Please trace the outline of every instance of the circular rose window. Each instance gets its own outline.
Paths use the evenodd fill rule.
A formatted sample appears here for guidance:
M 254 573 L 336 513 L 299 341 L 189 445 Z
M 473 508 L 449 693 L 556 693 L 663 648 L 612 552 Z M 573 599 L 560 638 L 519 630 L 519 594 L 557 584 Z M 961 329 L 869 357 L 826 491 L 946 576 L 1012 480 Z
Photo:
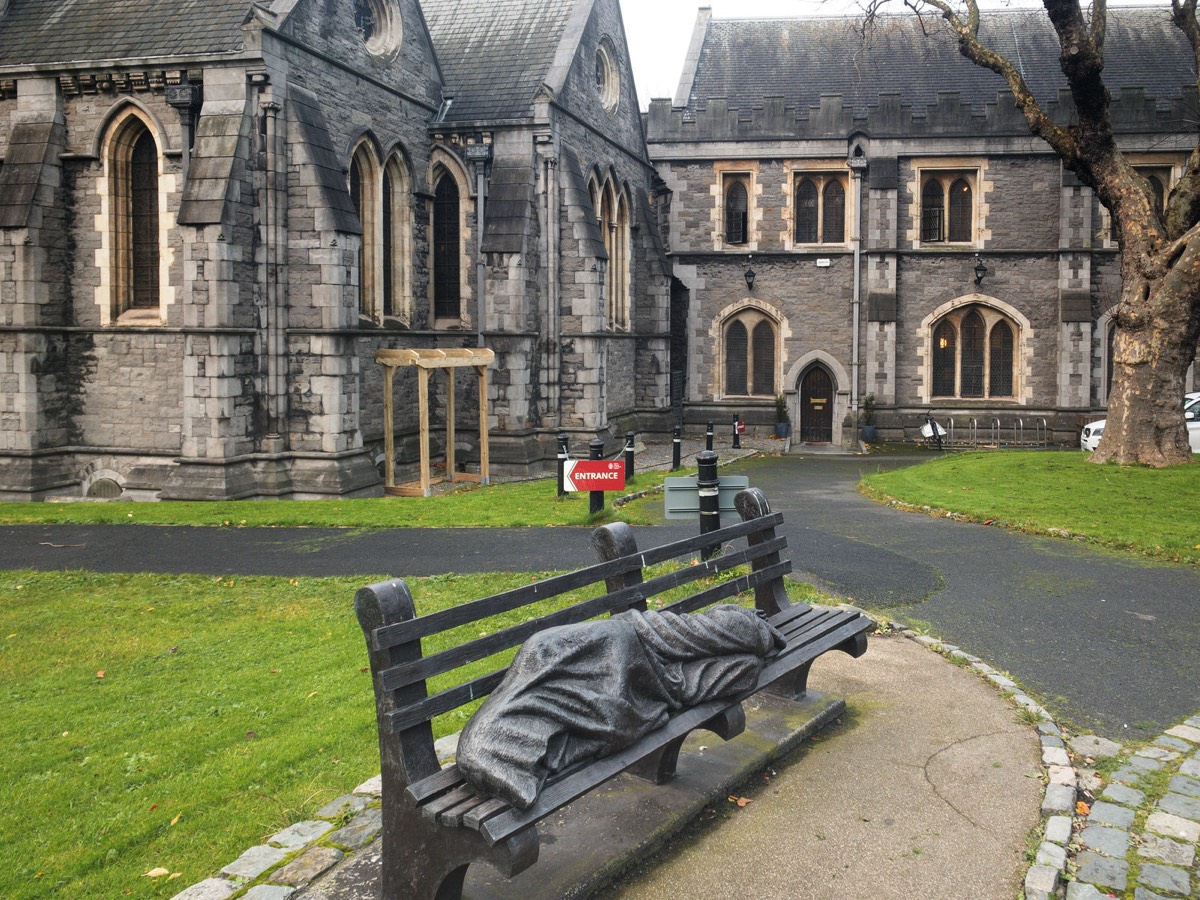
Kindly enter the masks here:
M 391 56 L 400 48 L 402 36 L 402 25 L 399 10 L 393 0 L 355 0 L 354 8 L 355 24 L 369 53 L 378 56 Z
M 596 88 L 603 108 L 610 114 L 616 110 L 620 96 L 620 78 L 615 56 L 611 47 L 606 40 L 597 46 L 595 65 L 595 78 Z

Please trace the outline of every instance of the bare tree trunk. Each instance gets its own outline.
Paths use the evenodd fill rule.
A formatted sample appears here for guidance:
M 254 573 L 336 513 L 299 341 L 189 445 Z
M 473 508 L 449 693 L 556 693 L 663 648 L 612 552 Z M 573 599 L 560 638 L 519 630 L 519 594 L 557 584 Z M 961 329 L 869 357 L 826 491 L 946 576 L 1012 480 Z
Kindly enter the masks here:
M 1113 353 L 1113 384 L 1109 392 L 1109 411 L 1103 437 L 1091 461 L 1157 467 L 1189 463 L 1192 459 L 1182 407 L 1186 373 L 1195 356 L 1197 333 L 1200 328 L 1197 312 L 1196 251 L 1189 247 L 1176 259 L 1175 264 L 1155 278 L 1148 278 L 1138 272 L 1133 252 L 1123 256 L 1123 294 L 1115 315 L 1117 328 Z

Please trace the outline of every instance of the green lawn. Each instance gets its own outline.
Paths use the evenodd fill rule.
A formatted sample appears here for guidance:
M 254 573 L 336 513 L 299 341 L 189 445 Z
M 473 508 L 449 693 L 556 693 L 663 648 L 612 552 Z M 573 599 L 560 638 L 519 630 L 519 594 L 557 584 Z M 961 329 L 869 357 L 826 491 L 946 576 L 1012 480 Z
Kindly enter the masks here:
M 0 572 L 0 747 L 0 783 L 6 787 L 0 810 L 0 898 L 54 898 L 167 897 L 212 874 L 247 848 L 316 810 L 378 772 L 378 744 L 364 641 L 352 609 L 353 592 L 372 578 L 294 579 L 24 572 Z M 420 612 L 425 613 L 526 583 L 541 575 L 445 575 L 410 581 Z M 476 634 L 477 624 L 468 635 L 451 633 L 425 647 L 426 654 Z M 434 723 L 437 735 L 460 729 L 465 711 Z M 159 866 L 179 875 L 176 879 L 143 877 Z M 474 677 L 496 666 L 487 659 L 461 677 Z M 495 629 L 513 621 L 514 613 L 488 623 Z M 797 596 L 812 596 L 811 589 L 793 584 Z M 524 614 L 545 612 L 547 603 Z
M 0 503 L 0 524 L 149 524 L 241 527 L 264 526 L 354 527 L 377 528 L 412 527 L 532 526 L 599 524 L 619 518 L 632 524 L 646 524 L 635 517 L 614 512 L 613 499 L 658 486 L 669 473 L 663 470 L 642 470 L 623 492 L 607 493 L 605 510 L 594 520 L 588 516 L 588 493 L 570 493 L 559 499 L 555 479 L 503 483 L 486 486 L 468 484 L 428 498 L 395 497 L 371 499 L 281 500 L 214 502 L 167 502 L 145 503 L 77 502 Z
M 61 897 L 167 897 L 213 873 L 245 849 L 351 789 L 379 770 L 373 702 L 364 642 L 352 609 L 353 592 L 370 579 L 226 578 L 0 572 L 0 672 L 5 712 L 0 724 L 0 779 L 7 791 L 0 812 L 4 865 L 0 867 L 0 895 L 6 898 Z M 425 611 L 528 582 L 529 574 L 425 578 L 413 587 Z M 158 866 L 182 874 L 174 881 L 141 877 Z
M 933 512 L 949 512 L 970 519 L 1038 533 L 1081 539 L 1115 548 L 1175 561 L 1200 563 L 1200 463 L 1161 469 L 1091 464 L 1083 452 L 1006 451 L 947 455 L 925 464 L 867 476 L 862 483 L 865 492 L 876 499 L 896 501 Z

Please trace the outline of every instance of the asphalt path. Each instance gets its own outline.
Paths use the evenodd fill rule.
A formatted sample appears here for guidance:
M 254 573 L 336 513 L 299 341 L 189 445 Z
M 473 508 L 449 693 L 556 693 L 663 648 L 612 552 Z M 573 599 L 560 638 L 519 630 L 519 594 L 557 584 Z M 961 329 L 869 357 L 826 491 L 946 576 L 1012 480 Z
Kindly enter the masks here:
M 794 564 L 800 576 L 873 611 L 927 626 L 931 632 L 1011 674 L 1060 718 L 1117 739 L 1146 739 L 1200 710 L 1200 568 L 1148 562 L 1068 541 L 1041 538 L 899 511 L 867 501 L 854 487 L 863 472 L 918 461 L 909 457 L 790 457 L 754 460 L 738 465 L 783 513 Z M 391 529 L 383 530 L 154 527 L 153 526 L 0 526 L 0 568 L 73 569 L 211 574 L 415 576 L 454 571 L 514 571 L 576 568 L 594 561 L 587 529 Z M 635 530 L 642 547 L 694 533 L 694 525 L 679 523 Z

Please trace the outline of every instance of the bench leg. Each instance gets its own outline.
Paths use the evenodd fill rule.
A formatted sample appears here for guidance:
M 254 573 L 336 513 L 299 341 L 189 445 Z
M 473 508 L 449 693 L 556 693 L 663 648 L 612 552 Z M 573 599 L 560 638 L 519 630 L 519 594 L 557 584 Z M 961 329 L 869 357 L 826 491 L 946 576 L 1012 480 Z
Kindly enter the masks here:
M 814 659 L 777 680 L 764 689 L 766 693 L 794 700 L 803 700 L 807 691 L 807 680 Z M 855 658 L 859 658 L 866 652 L 868 645 L 868 636 L 864 633 L 859 633 L 831 648 L 846 653 Z
M 627 769 L 630 774 L 660 786 L 673 778 L 676 773 L 679 753 L 687 734 L 671 741 L 655 752 L 640 760 Z M 697 729 L 709 730 L 724 740 L 729 740 L 743 732 L 745 728 L 745 716 L 742 704 L 738 703 L 707 721 Z
M 421 818 L 419 810 L 398 803 L 390 804 L 385 793 L 384 828 L 382 838 L 382 900 L 459 900 L 469 865 L 476 861 L 488 862 L 508 878 L 526 869 L 538 859 L 539 842 L 536 827 L 532 826 L 489 848 L 482 836 L 474 830 L 433 825 Z
M 812 662 L 810 661 L 802 666 L 773 682 L 764 689 L 766 693 L 792 700 L 803 700 L 807 691 L 807 681 Z

